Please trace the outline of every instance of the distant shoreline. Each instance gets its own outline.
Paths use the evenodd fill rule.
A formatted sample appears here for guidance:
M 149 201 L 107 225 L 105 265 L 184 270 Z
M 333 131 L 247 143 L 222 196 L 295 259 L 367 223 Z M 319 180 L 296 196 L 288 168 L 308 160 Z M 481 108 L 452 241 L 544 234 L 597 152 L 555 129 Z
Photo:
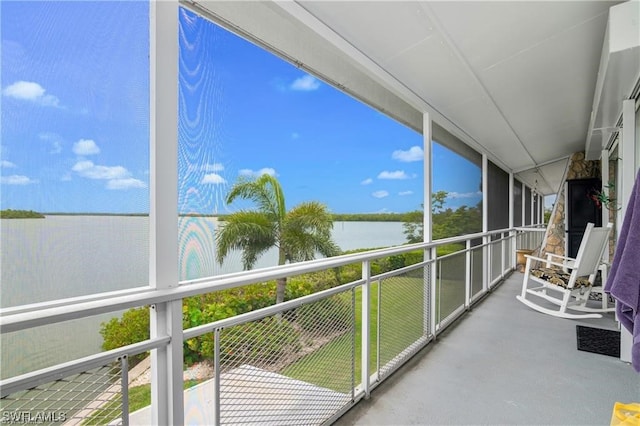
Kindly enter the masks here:
M 19 210 L 7 209 L 5 210 L 0 210 L 0 218 L 5 219 L 43 219 L 46 217 L 42 214 L 31 210 Z
M 149 213 L 119 213 L 97 212 L 45 212 L 41 213 L 32 211 L 22 210 L 13 210 L 9 209 L 0 211 L 0 218 L 6 219 L 15 218 L 43 218 L 46 216 L 111 216 L 134 217 L 148 217 Z M 402 222 L 407 221 L 406 217 L 407 213 L 348 213 L 344 214 L 333 214 L 333 220 L 345 222 L 355 221 L 364 222 Z M 179 217 L 206 217 L 223 219 L 229 214 L 207 214 L 187 213 L 185 214 L 179 214 Z M 23 215 L 5 216 L 5 212 L 25 214 Z M 28 214 L 34 214 L 30 217 Z

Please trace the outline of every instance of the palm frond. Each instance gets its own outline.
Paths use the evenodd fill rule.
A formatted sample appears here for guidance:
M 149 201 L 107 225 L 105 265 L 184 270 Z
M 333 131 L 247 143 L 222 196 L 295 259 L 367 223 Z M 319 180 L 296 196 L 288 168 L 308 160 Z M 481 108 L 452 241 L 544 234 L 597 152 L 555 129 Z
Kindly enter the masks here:
M 339 254 L 340 250 L 332 239 L 331 233 L 333 226 L 332 216 L 324 204 L 317 202 L 305 202 L 294 207 L 290 212 L 286 212 L 284 193 L 277 179 L 269 175 L 263 175 L 253 181 L 243 177 L 235 183 L 227 196 L 227 204 L 239 198 L 255 202 L 258 211 L 241 211 L 227 216 L 216 237 L 217 249 L 216 255 L 218 262 L 222 263 L 231 250 L 241 250 L 244 269 L 251 269 L 259 256 L 274 246 L 279 248 L 279 263 L 300 261 L 314 259 L 318 253 L 327 257 Z
M 227 204 L 231 203 L 238 198 L 253 201 L 256 205 L 259 211 L 266 213 L 272 216 L 274 221 L 281 222 L 286 212 L 284 194 L 280 185 L 276 178 L 270 175 L 264 174 L 254 180 L 252 180 L 242 177 L 233 185 L 227 196 Z
M 217 261 L 221 264 L 231 250 L 242 250 L 243 254 L 243 267 L 248 270 L 254 265 L 258 257 L 276 244 L 277 240 L 277 235 L 274 225 L 269 216 L 262 212 L 252 211 L 240 211 L 227 216 L 216 235 L 216 253 Z
M 295 261 L 312 260 L 315 256 L 317 252 L 327 257 L 336 255 L 340 253 L 340 248 L 332 241 L 331 232 L 333 225 L 332 217 L 326 206 L 318 202 L 306 202 L 298 205 L 291 209 L 287 215 L 284 228 L 281 237 L 281 241 L 286 253 L 287 260 L 294 262 Z

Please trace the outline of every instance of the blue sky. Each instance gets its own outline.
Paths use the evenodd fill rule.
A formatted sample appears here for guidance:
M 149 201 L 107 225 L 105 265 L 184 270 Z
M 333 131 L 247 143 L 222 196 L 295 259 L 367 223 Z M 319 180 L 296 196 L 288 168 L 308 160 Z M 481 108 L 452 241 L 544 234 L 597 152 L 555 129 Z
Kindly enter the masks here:
M 277 176 L 285 190 L 288 208 L 302 201 L 319 200 L 336 213 L 403 212 L 420 208 L 423 198 L 422 136 L 293 66 L 221 28 L 182 10 L 180 35 L 179 140 L 179 208 L 181 212 L 222 213 L 239 209 L 243 204 L 224 205 L 225 194 L 238 177 L 269 173 Z M 148 4 L 141 2 L 60 2 L 38 3 L 2 2 L 1 147 L 2 182 L 0 200 L 2 208 L 29 209 L 47 212 L 147 212 L 149 199 L 148 38 Z M 449 191 L 448 207 L 479 202 L 480 169 L 436 144 L 434 148 L 434 190 Z

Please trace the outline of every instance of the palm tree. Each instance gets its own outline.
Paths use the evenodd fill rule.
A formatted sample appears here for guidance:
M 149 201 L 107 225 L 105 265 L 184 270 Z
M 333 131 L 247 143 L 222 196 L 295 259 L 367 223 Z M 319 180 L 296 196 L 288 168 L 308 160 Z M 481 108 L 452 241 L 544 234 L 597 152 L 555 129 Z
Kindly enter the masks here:
M 236 249 L 242 250 L 243 268 L 247 270 L 252 268 L 258 257 L 274 246 L 278 248 L 278 266 L 290 262 L 295 262 L 314 259 L 316 252 L 328 257 L 339 254 L 340 250 L 331 237 L 333 222 L 331 215 L 325 205 L 315 201 L 301 203 L 286 212 L 284 193 L 277 179 L 271 175 L 265 174 L 254 180 L 240 178 L 233 186 L 227 196 L 226 203 L 230 204 L 238 198 L 252 201 L 257 205 L 257 210 L 241 210 L 224 218 L 224 224 L 216 236 L 217 260 L 221 265 L 229 251 Z M 286 278 L 277 279 L 276 296 L 276 304 L 284 301 Z

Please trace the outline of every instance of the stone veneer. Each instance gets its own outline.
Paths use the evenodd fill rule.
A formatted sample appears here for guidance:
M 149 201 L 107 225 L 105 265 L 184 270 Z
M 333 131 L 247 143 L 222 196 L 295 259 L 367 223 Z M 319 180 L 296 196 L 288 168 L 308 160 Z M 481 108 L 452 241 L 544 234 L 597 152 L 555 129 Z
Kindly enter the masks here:
M 560 255 L 565 255 L 565 185 L 563 183 L 557 196 L 555 214 L 551 217 L 546 233 L 546 244 L 542 252 Z M 585 160 L 585 156 L 584 152 L 573 153 L 570 159 L 570 164 L 568 169 L 566 178 L 567 180 L 574 179 L 594 177 L 600 177 L 600 160 Z

